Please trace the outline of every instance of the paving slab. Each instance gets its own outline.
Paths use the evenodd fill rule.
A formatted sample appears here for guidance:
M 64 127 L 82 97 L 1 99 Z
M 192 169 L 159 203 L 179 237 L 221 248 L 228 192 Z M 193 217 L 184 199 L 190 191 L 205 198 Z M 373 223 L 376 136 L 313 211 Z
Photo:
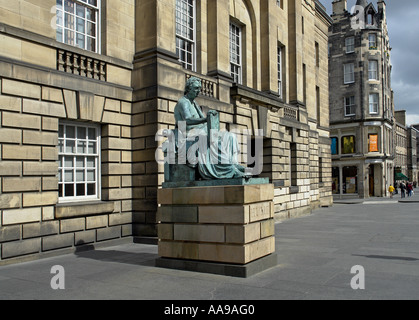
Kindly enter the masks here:
M 240 278 L 171 269 L 159 268 L 154 265 L 158 257 L 156 245 L 132 243 L 42 259 L 34 261 L 0 267 L 0 300 L 42 299 L 47 300 L 165 300 L 169 301 L 192 300 L 324 300 L 419 299 L 419 209 L 417 203 L 395 203 L 374 203 L 336 204 L 332 207 L 315 210 L 311 215 L 281 222 L 275 225 L 277 264 L 273 268 L 248 278 Z M 51 288 L 51 281 L 55 275 L 51 273 L 51 268 L 56 265 L 64 267 L 65 288 L 56 290 Z M 364 270 L 365 289 L 352 290 L 351 283 L 356 274 L 351 272 L 352 266 L 362 266 Z

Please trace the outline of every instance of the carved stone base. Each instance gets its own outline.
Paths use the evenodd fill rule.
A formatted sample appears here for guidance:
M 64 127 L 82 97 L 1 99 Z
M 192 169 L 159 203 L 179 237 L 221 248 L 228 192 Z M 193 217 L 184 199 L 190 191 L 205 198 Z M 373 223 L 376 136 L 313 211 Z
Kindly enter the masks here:
M 239 265 L 243 266 L 270 255 L 275 252 L 274 221 L 274 207 L 273 203 L 274 189 L 273 184 L 258 184 L 254 185 L 212 186 L 185 188 L 173 188 L 159 189 L 158 198 L 161 205 L 158 214 L 159 225 L 158 230 L 159 245 L 158 246 L 159 256 L 170 259 L 206 262 L 229 265 Z M 185 262 L 185 266 L 192 264 Z

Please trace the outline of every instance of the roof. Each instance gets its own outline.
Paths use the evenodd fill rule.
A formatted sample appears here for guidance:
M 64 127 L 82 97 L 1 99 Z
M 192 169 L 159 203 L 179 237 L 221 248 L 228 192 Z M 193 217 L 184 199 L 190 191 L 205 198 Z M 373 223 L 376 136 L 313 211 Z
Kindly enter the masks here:
M 365 8 L 368 4 L 366 0 L 357 0 L 356 5 L 363 6 Z

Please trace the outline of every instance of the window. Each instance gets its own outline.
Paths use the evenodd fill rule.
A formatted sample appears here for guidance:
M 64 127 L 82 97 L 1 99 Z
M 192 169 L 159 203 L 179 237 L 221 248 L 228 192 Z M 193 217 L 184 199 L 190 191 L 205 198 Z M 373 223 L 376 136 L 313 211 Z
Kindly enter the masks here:
M 374 60 L 370 60 L 368 66 L 368 74 L 369 80 L 378 80 L 378 61 Z
M 358 179 L 358 171 L 357 167 L 343 167 L 342 170 L 343 184 L 342 188 L 343 194 L 353 194 L 358 193 L 357 185 Z
M 179 60 L 184 68 L 190 70 L 195 71 L 195 0 L 176 0 L 176 53 L 179 58 Z
M 354 37 L 349 37 L 345 39 L 346 53 L 353 53 L 355 50 L 355 44 Z
M 369 49 L 377 49 L 377 39 L 376 34 L 369 34 L 368 38 L 369 40 Z
M 305 28 L 304 17 L 302 17 L 302 25 L 301 23 L 302 30 L 302 34 L 306 33 L 305 32 Z
M 373 15 L 372 13 L 368 13 L 367 16 L 367 24 L 369 25 L 373 25 L 374 22 Z
M 315 53 L 316 67 L 319 67 L 320 65 L 320 56 L 319 47 L 319 43 L 315 42 Z
M 342 154 L 351 154 L 355 153 L 355 136 L 351 135 L 353 136 L 346 136 L 342 137 L 342 141 L 341 146 L 342 144 Z
M 233 77 L 233 81 L 238 84 L 242 84 L 242 54 L 241 49 L 242 44 L 241 37 L 242 32 L 240 27 L 235 24 L 230 23 L 230 56 L 231 76 Z
M 316 107 L 317 119 L 317 123 L 320 127 L 321 121 L 321 108 L 320 93 L 320 89 L 317 85 L 315 89 L 316 91 Z
M 278 93 L 280 98 L 282 98 L 282 93 L 283 95 L 282 88 L 282 68 L 283 70 L 282 61 L 282 47 L 280 46 L 278 46 L 277 51 L 277 57 L 278 75 Z
M 354 63 L 350 63 L 348 64 L 344 64 L 344 83 L 346 84 L 355 82 L 354 71 Z
M 92 200 L 100 198 L 99 188 L 100 186 L 100 130 L 98 126 L 75 123 L 66 122 L 59 125 L 59 198 L 64 201 L 73 200 Z
M 100 31 L 99 27 L 100 15 L 100 0 L 56 0 L 56 24 L 57 28 L 56 33 L 56 40 L 60 42 L 94 52 L 99 52 L 99 39 Z
M 369 152 L 379 152 L 378 145 L 378 134 L 369 134 L 368 143 L 369 148 Z
M 290 171 L 290 180 L 291 186 L 297 186 L 298 179 L 298 168 L 297 151 L 297 147 L 296 143 L 290 143 L 290 155 L 289 159 Z
M 307 103 L 307 77 L 306 68 L 306 64 L 303 64 L 303 101 L 306 106 Z
M 346 97 L 344 98 L 345 112 L 345 116 L 353 116 L 356 114 L 355 97 L 356 96 L 349 96 L 351 97 Z
M 278 7 L 281 7 L 281 2 L 283 1 L 279 0 L 276 0 L 276 3 Z
M 369 95 L 369 110 L 370 114 L 378 114 L 378 102 L 379 96 L 378 98 L 378 93 L 374 93 Z
M 332 137 L 331 140 L 331 154 L 334 155 L 338 155 L 339 152 L 338 139 L 337 137 Z

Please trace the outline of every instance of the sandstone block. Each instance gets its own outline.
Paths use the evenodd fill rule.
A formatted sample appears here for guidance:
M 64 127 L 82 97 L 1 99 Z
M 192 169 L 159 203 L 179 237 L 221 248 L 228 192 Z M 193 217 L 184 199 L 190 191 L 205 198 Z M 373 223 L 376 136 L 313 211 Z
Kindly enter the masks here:
M 20 161 L 19 162 L 7 161 L 2 160 L 1 162 L 0 160 L 0 176 L 20 176 L 22 173 L 22 165 Z
M 33 114 L 46 115 L 61 118 L 65 118 L 66 116 L 64 105 L 62 104 L 40 101 L 30 100 L 24 99 L 22 108 L 23 112 Z
M 78 231 L 84 230 L 85 228 L 85 218 L 76 218 L 74 219 L 65 219 L 60 221 L 60 232 L 63 233 Z
M 20 112 L 21 110 L 22 100 L 21 98 L 6 96 L 0 95 L 0 110 L 6 110 Z
M 5 225 L 20 224 L 25 223 L 36 222 L 41 221 L 41 208 L 27 208 L 23 209 L 16 209 L 4 210 L 3 213 L 3 219 L 2 224 Z
M 108 225 L 108 216 L 106 215 L 99 215 L 101 216 L 96 216 L 86 217 L 86 229 L 93 229 L 105 227 Z
M 69 233 L 67 234 L 61 234 L 57 235 L 49 236 L 42 238 L 42 250 L 44 251 L 48 251 L 61 248 L 69 247 L 73 246 L 74 242 L 74 233 Z
M 95 242 L 96 238 L 96 231 L 94 230 L 89 230 L 85 231 L 75 232 L 74 237 L 75 235 L 75 237 L 74 241 L 75 245 L 81 245 Z
M 158 252 L 159 256 L 164 257 L 172 258 L 187 259 L 198 260 L 199 256 L 199 243 L 187 243 L 167 241 L 163 241 L 159 241 Z
M 174 225 L 172 224 L 163 224 L 163 223 L 158 225 L 158 238 L 162 240 L 174 240 Z
M 28 146 L 8 145 L 3 145 L 3 159 L 8 160 L 40 160 L 41 158 L 41 148 L 37 146 Z
M 40 129 L 41 127 L 41 118 L 40 116 L 24 114 L 15 113 L 3 112 L 2 121 L 2 126 L 7 127 L 23 128 L 34 129 Z
M 199 260 L 226 263 L 246 264 L 245 247 L 242 245 L 236 245 L 214 244 L 199 244 Z
M 23 175 L 26 176 L 56 176 L 58 171 L 58 164 L 55 162 L 26 162 L 26 160 L 23 164 Z M 29 147 L 24 147 L 27 148 Z
M 158 209 L 158 220 L 164 223 L 198 223 L 198 208 L 193 206 L 177 207 L 167 206 L 163 206 Z
M 21 193 L 11 194 L 7 193 L 9 194 L 0 194 L 0 209 L 4 209 L 19 208 L 21 204 Z
M 16 129 L 0 128 L 0 143 L 13 143 L 17 144 L 21 143 L 22 139 L 21 138 L 22 135 L 21 130 Z
M 259 203 L 255 204 L 251 204 L 249 208 L 249 216 L 250 222 L 260 221 L 261 220 L 265 220 L 273 217 L 273 210 L 272 205 L 273 203 L 274 202 L 271 201 L 267 202 Z
M 211 223 L 234 224 L 247 224 L 249 221 L 249 206 L 243 206 L 236 205 L 238 206 L 199 206 L 199 223 Z
M 241 226 L 231 225 L 233 226 L 226 226 L 226 242 L 229 243 L 246 244 L 255 241 L 259 240 L 261 237 L 261 232 L 260 223 L 254 223 Z
M 2 82 L 2 93 L 11 95 L 20 96 L 36 99 L 40 99 L 41 97 L 41 90 L 39 85 L 35 85 L 19 81 L 11 80 L 7 79 L 3 79 Z
M 25 224 L 22 226 L 23 230 L 23 237 L 24 239 L 28 238 L 32 238 L 44 236 L 49 235 L 58 234 L 59 230 L 59 222 L 57 221 L 51 221 L 47 222 L 43 222 L 37 223 Z
M 2 187 L 3 192 L 13 192 L 34 191 L 40 191 L 41 185 L 41 178 L 36 177 L 38 178 L 3 178 L 3 182 Z
M 13 241 L 15 240 L 19 240 L 21 236 L 21 230 L 20 226 L 8 226 L 4 227 L 0 227 L 0 243 L 5 242 Z
M 121 236 L 121 226 L 114 226 L 112 227 L 105 228 L 101 229 L 99 229 L 95 232 L 97 232 L 96 236 L 97 241 L 102 241 L 111 239 L 120 238 Z
M 58 202 L 58 192 L 40 192 L 38 193 L 23 193 L 23 207 L 43 206 L 54 205 Z
M 16 241 L 4 243 L 2 245 L 2 259 L 10 258 L 23 255 L 37 253 L 40 251 L 41 247 L 41 243 L 40 239 L 30 239 L 28 240 Z
M 35 145 L 40 145 L 57 146 L 58 144 L 58 133 L 32 131 L 24 130 L 23 131 L 23 142 L 24 144 Z
M 261 225 L 260 233 L 262 238 L 273 236 L 275 235 L 275 221 L 274 219 L 271 219 L 263 221 L 259 224 Z
M 53 102 L 62 103 L 63 103 L 63 94 L 61 89 L 59 89 L 48 87 L 43 86 L 42 89 L 42 100 L 45 100 Z
M 174 241 L 185 241 L 208 242 L 216 242 L 223 243 L 225 240 L 224 225 L 192 225 L 174 224 Z

